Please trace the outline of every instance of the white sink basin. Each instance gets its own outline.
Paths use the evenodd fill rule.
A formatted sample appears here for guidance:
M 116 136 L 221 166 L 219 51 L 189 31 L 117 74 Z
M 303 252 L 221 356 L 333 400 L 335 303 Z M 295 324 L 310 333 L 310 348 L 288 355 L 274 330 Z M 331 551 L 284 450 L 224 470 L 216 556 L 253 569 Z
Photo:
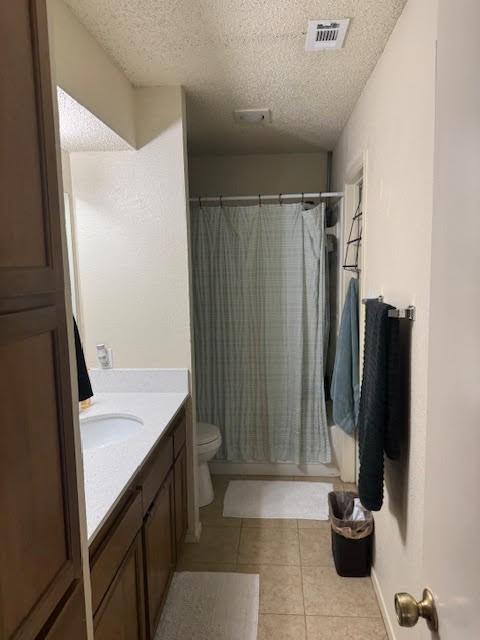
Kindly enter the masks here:
M 82 446 L 85 450 L 95 449 L 124 441 L 129 439 L 140 433 L 143 426 L 142 420 L 134 415 L 126 414 L 102 414 L 104 415 L 88 416 L 80 419 L 80 430 Z

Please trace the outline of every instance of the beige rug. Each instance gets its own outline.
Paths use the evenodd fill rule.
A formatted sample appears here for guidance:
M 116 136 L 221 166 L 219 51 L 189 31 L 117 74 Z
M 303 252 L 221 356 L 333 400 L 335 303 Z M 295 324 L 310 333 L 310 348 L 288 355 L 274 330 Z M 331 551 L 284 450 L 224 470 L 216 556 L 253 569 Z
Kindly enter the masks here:
M 158 628 L 154 640 L 257 640 L 259 600 L 259 576 L 247 574 L 195 572 L 178 572 L 174 576 Z

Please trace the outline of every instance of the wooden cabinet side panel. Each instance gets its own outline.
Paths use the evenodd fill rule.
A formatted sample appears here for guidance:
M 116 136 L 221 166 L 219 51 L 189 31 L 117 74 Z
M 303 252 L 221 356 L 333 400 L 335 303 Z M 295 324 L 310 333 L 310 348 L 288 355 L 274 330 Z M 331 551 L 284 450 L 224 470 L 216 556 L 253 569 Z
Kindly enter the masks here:
M 2 136 L 0 147 L 0 210 L 2 214 L 2 232 L 0 236 L 0 296 L 13 300 L 20 296 L 30 297 L 33 306 L 38 303 L 31 297 L 53 291 L 62 292 L 64 286 L 59 197 L 56 156 L 56 148 L 46 6 L 45 0 L 18 0 L 0 3 L 0 80 L 3 89 L 0 93 L 0 129 Z
M 2 513 L 7 514 L 0 529 L 0 591 L 2 595 L 0 610 L 1 638 L 12 638 L 21 628 L 40 629 L 74 581 L 81 578 L 80 552 L 78 542 L 78 507 L 76 497 L 74 455 L 68 447 L 63 415 L 58 395 L 57 332 L 55 326 L 38 333 L 39 320 L 34 330 L 5 342 L 0 339 L 0 476 L 0 502 Z M 3 335 L 11 333 L 9 327 L 16 326 L 16 314 L 0 318 L 0 331 Z M 54 321 L 54 315 L 47 310 L 43 314 Z
M 45 266 L 47 262 L 46 240 L 43 229 L 44 224 L 43 213 L 44 200 L 42 183 L 40 137 L 38 122 L 32 115 L 37 109 L 36 83 L 31 80 L 36 76 L 30 17 L 29 3 L 19 0 L 17 10 L 13 11 L 7 2 L 0 3 L 0 35 L 2 56 L 1 75 L 2 86 L 0 116 L 0 129 L 2 133 L 2 143 L 0 147 L 0 171 L 2 175 L 2 188 L 0 192 L 0 209 L 2 213 L 2 232 L 0 236 L 0 267 L 32 267 Z
M 46 8 L 46 0 L 16 0 L 0 2 L 0 77 L 2 88 L 0 95 L 0 207 L 2 224 L 0 240 L 0 512 L 4 515 L 0 528 L 0 637 L 4 640 L 31 640 L 52 623 L 52 618 L 82 579 L 74 433 L 62 252 L 61 219 L 56 161 L 56 148 Z

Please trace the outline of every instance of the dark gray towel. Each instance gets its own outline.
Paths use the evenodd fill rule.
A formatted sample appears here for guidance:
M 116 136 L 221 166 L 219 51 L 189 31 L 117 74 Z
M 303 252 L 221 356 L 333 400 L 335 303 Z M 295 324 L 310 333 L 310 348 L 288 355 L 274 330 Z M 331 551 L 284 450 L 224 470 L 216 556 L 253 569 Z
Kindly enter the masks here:
M 85 360 L 79 332 L 75 318 L 73 319 L 74 325 L 75 351 L 76 351 L 77 378 L 79 402 L 85 400 L 93 396 L 93 392 Z
M 365 508 L 375 511 L 380 510 L 383 503 L 384 465 L 384 451 L 390 458 L 397 458 L 400 453 L 400 430 L 398 406 L 401 401 L 401 394 L 398 382 L 399 360 L 398 319 L 388 319 L 388 311 L 394 307 L 375 300 L 368 300 L 366 304 L 366 318 L 363 375 L 358 424 L 360 457 L 359 496 L 362 504 Z
M 394 460 L 398 459 L 401 454 L 401 443 L 405 424 L 408 419 L 406 412 L 408 405 L 408 399 L 406 395 L 408 391 L 408 382 L 405 378 L 409 374 L 404 370 L 409 360 L 409 355 L 406 350 L 405 338 L 402 342 L 400 335 L 400 320 L 389 318 L 387 333 L 387 414 L 386 418 L 384 451 L 388 458 Z

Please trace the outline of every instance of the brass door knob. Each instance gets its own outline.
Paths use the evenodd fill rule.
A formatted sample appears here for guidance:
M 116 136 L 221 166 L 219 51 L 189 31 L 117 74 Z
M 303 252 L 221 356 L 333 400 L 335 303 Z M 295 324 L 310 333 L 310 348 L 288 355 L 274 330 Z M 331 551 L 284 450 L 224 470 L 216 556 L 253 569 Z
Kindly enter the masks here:
M 432 592 L 428 589 L 424 589 L 423 593 L 423 597 L 421 601 L 417 601 L 414 597 L 407 593 L 396 593 L 394 599 L 397 618 L 400 626 L 405 627 L 414 627 L 420 617 L 425 619 L 430 630 L 434 631 L 438 631 L 438 618 L 435 604 Z

